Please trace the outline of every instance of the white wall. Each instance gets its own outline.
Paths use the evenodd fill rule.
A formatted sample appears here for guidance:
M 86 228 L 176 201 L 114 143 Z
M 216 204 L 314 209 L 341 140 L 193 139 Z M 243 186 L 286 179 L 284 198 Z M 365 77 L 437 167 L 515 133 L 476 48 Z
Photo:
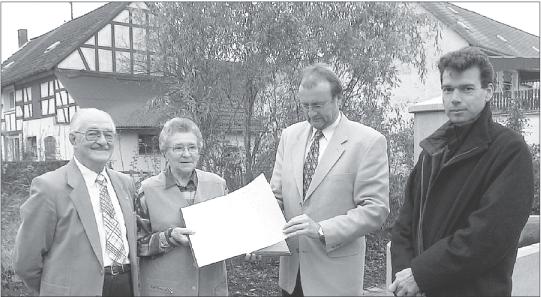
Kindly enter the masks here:
M 416 162 L 421 150 L 419 146 L 419 142 L 434 132 L 438 128 L 445 123 L 448 119 L 443 110 L 443 105 L 441 102 L 441 97 L 435 97 L 435 98 L 410 106 L 409 111 L 414 114 L 414 162 Z M 525 141 L 529 144 L 540 144 L 539 125 L 539 113 L 526 113 L 527 125 L 523 134 Z M 503 114 L 493 114 L 493 120 L 504 125 L 506 120 L 507 116 Z
M 121 171 L 128 171 L 133 170 L 138 171 L 153 172 L 157 173 L 159 170 L 164 169 L 165 161 L 161 155 L 139 155 L 138 150 L 138 132 L 136 131 L 122 130 L 118 132 L 118 136 L 115 142 L 115 149 L 111 160 L 113 169 Z
M 517 258 L 514 267 L 512 282 L 513 283 L 511 296 L 540 296 L 539 277 L 539 243 L 535 243 L 518 249 Z
M 55 124 L 55 117 L 49 117 L 45 118 L 23 121 L 23 141 L 24 151 L 28 149 L 26 145 L 26 141 L 28 137 L 36 136 L 37 146 L 38 160 L 45 160 L 44 139 L 48 136 L 53 136 L 56 141 L 56 159 L 61 160 L 67 160 L 72 158 L 73 152 L 72 146 L 69 142 L 69 125 L 59 125 Z
M 441 38 L 437 47 L 433 44 L 434 36 L 431 32 L 425 50 L 427 62 L 427 70 L 426 79 L 424 84 L 420 79 L 416 69 L 412 66 L 408 65 L 400 65 L 399 69 L 400 86 L 393 89 L 392 92 L 391 102 L 396 103 L 413 103 L 440 95 L 441 91 L 440 85 L 439 72 L 437 68 L 437 63 L 439 59 L 443 54 L 468 46 L 466 40 L 434 18 L 430 17 L 440 24 L 441 32 Z M 429 13 L 421 7 L 417 5 L 416 10 L 420 13 Z
M 138 154 L 138 137 L 136 132 L 132 132 L 120 131 L 114 145 L 114 149 L 111 161 L 113 169 L 121 171 L 137 170 L 138 171 L 153 171 L 157 168 L 163 168 L 164 162 L 160 156 L 147 156 Z M 69 141 L 69 125 L 58 125 L 54 123 L 54 117 L 32 120 L 23 122 L 23 133 L 24 137 L 23 141 L 25 146 L 27 137 L 36 136 L 38 156 L 38 160 L 45 160 L 44 147 L 44 139 L 48 136 L 52 136 L 56 138 L 57 152 L 56 157 L 60 160 L 70 160 L 73 156 L 73 149 Z

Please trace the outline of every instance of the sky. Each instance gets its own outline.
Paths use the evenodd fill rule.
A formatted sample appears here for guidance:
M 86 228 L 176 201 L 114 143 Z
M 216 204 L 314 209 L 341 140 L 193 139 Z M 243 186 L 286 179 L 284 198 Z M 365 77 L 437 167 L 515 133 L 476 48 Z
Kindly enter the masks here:
M 44 34 L 53 29 L 70 20 L 70 6 L 69 2 L 51 2 L 41 1 L 39 2 L 1 2 L 0 7 L 1 45 L 1 60 L 4 61 L 18 49 L 18 44 L 17 29 L 28 29 L 28 39 Z M 539 36 L 539 2 L 451 2 L 456 5 L 483 15 L 525 31 Z M 74 18 L 82 15 L 106 3 L 107 2 L 83 2 L 73 1 Z

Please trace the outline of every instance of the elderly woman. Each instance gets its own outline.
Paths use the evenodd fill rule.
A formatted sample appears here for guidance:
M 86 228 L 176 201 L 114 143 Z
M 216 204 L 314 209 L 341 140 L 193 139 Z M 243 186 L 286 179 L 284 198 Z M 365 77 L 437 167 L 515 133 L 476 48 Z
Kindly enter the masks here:
M 199 158 L 199 152 L 203 144 L 200 130 L 193 121 L 183 118 L 173 118 L 165 123 L 159 137 L 159 147 L 167 162 L 167 168 L 159 174 L 143 181 L 135 205 L 138 216 L 138 253 L 140 257 L 142 296 L 166 295 L 183 296 L 211 296 L 228 295 L 226 267 L 223 261 L 200 268 L 196 266 L 187 235 L 194 233 L 185 227 L 180 208 L 225 195 L 227 191 L 225 180 L 217 175 L 196 169 Z

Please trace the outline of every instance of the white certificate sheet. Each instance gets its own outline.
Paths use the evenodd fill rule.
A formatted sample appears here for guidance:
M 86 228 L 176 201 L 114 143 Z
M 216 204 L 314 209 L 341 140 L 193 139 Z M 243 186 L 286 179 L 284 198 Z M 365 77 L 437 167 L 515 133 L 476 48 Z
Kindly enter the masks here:
M 262 173 L 249 184 L 227 195 L 189 206 L 181 209 L 186 226 L 196 233 L 190 236 L 191 245 L 197 265 L 201 267 L 239 255 L 252 252 L 278 243 L 285 239 L 282 229 L 286 222 L 269 184 Z

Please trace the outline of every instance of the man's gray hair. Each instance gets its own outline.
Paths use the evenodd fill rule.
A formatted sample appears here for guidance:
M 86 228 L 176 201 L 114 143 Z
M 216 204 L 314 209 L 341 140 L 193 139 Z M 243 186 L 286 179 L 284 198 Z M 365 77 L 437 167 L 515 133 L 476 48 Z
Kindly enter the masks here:
M 176 117 L 167 121 L 164 125 L 160 133 L 159 138 L 159 146 L 160 152 L 165 153 L 166 150 L 167 140 L 170 136 L 176 133 L 192 133 L 196 136 L 198 148 L 201 149 L 203 146 L 203 142 L 202 135 L 198 126 L 191 120 L 187 118 L 182 118 Z
M 94 108 L 79 108 L 71 120 L 70 127 L 70 133 L 77 131 L 80 127 L 83 120 L 89 116 L 98 114 L 102 114 L 109 118 L 115 129 L 116 131 L 116 126 L 111 116 L 106 112 L 102 110 Z

